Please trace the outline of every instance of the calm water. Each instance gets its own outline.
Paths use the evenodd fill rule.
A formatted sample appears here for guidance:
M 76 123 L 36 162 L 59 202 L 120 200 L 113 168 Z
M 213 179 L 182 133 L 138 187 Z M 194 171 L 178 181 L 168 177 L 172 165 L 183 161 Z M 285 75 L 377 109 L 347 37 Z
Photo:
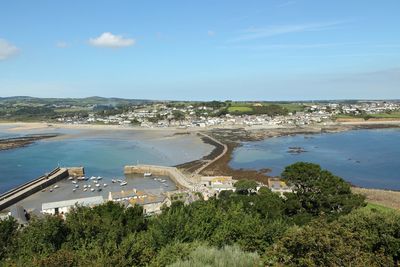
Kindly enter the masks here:
M 134 133 L 124 131 L 103 135 L 99 135 L 53 141 L 47 140 L 40 141 L 27 147 L 4 151 L 0 151 L 0 193 L 42 175 L 58 166 L 85 166 L 86 176 L 101 176 L 110 183 L 111 178 L 118 177 L 123 178 L 123 166 L 138 163 L 164 165 L 170 166 L 200 158 L 211 151 L 212 147 L 208 145 L 202 144 L 200 140 L 190 136 L 179 136 L 179 138 L 166 139 L 160 138 L 153 140 L 138 141 L 134 137 Z M 147 186 L 151 189 L 160 185 L 148 179 L 140 179 L 135 182 L 136 188 L 143 188 Z M 3 132 L 4 137 L 10 134 Z
M 281 137 L 268 139 L 256 142 L 246 142 L 234 152 L 233 158 L 230 164 L 233 168 L 252 168 L 257 169 L 268 168 L 272 168 L 272 175 L 279 175 L 286 166 L 299 161 L 313 162 L 319 164 L 324 168 L 345 179 L 355 185 L 372 188 L 378 188 L 400 190 L 400 129 L 386 129 L 382 130 L 361 130 L 327 134 L 311 135 L 301 135 Z M 292 154 L 288 153 L 289 147 L 303 147 L 307 152 L 296 154 Z

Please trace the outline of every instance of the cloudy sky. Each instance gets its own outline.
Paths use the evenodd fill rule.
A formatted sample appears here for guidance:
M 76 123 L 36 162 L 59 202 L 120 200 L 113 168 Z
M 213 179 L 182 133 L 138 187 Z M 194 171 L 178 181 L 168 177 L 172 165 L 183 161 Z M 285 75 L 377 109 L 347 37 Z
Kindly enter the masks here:
M 83 1 L 1 0 L 0 5 L 0 96 L 25 95 L 45 97 L 74 97 L 97 96 L 156 99 L 207 100 L 219 99 L 250 100 L 355 99 L 400 99 L 400 0 L 375 1 L 355 0 L 322 1 L 318 0 L 266 0 L 238 1 L 234 0 L 168 1 L 103 1 L 87 0 Z

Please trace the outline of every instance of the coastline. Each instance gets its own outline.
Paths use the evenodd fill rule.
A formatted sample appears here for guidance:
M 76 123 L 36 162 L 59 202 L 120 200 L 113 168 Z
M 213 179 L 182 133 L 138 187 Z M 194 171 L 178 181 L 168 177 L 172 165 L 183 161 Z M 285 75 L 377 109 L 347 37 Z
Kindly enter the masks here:
M 375 129 L 400 128 L 400 121 L 387 123 L 383 123 L 380 121 L 379 123 L 375 122 L 366 124 L 364 123 L 348 123 L 344 125 L 338 124 L 319 126 L 294 127 L 266 129 L 259 128 L 257 129 L 251 128 L 217 129 L 209 130 L 207 133 L 228 146 L 228 150 L 225 155 L 203 170 L 202 174 L 211 176 L 220 175 L 224 175 L 233 176 L 234 179 L 253 179 L 265 183 L 274 176 L 268 175 L 269 170 L 267 165 L 265 169 L 258 170 L 248 169 L 234 169 L 229 166 L 233 152 L 236 148 L 242 145 L 242 142 L 249 141 L 258 141 L 278 137 L 302 134 L 310 134 L 335 133 L 355 130 L 370 129 Z

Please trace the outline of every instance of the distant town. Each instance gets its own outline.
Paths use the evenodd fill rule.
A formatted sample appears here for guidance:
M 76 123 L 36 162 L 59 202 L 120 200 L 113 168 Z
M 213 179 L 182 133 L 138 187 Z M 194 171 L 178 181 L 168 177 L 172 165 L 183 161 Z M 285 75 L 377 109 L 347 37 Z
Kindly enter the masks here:
M 396 119 L 400 118 L 400 101 L 350 101 L 296 102 L 237 102 L 231 101 L 189 102 L 132 100 L 100 98 L 96 97 L 80 99 L 47 99 L 15 97 L 13 98 L 0 98 L 0 120 L 5 121 L 41 121 L 70 124 L 90 124 L 123 125 L 150 128 L 177 127 L 181 128 L 204 127 L 261 126 L 272 126 L 276 125 L 289 126 L 300 126 L 316 124 L 328 124 L 336 121 L 357 120 L 369 120 Z

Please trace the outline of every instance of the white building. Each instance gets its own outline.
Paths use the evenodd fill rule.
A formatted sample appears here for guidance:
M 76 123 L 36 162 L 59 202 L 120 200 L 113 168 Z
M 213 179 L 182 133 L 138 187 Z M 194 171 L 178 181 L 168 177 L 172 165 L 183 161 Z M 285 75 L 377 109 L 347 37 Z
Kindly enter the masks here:
M 103 204 L 105 202 L 104 201 L 103 197 L 99 196 L 96 196 L 92 197 L 67 200 L 55 202 L 43 203 L 42 206 L 42 213 L 54 215 L 55 214 L 65 214 L 69 212 L 71 208 L 75 207 L 76 205 L 88 207 L 92 207 Z

